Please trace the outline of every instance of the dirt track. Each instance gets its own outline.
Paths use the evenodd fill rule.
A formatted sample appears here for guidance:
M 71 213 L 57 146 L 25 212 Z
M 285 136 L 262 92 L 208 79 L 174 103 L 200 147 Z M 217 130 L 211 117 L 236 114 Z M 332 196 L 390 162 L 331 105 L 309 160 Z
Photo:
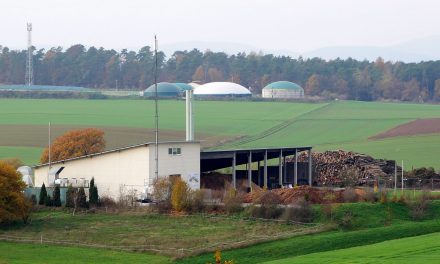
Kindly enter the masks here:
M 395 127 L 385 132 L 375 135 L 369 139 L 379 139 L 395 137 L 406 136 L 426 134 L 431 134 L 440 133 L 440 118 L 431 118 L 429 119 L 420 119 L 403 124 Z

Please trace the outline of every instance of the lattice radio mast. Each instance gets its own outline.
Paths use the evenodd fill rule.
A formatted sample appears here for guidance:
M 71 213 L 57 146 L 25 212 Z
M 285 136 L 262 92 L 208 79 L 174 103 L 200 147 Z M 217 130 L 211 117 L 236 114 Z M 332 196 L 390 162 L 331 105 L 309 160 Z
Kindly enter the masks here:
M 27 51 L 26 70 L 25 83 L 28 87 L 29 86 L 33 85 L 33 64 L 32 59 L 33 55 L 32 40 L 32 23 L 27 23 L 28 40 L 27 47 Z

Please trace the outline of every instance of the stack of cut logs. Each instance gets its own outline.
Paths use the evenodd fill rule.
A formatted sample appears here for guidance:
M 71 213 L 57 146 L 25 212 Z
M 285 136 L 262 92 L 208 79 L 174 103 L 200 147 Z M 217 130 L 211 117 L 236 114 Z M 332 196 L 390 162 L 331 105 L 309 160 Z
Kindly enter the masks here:
M 338 185 L 342 182 L 340 176 L 342 172 L 350 170 L 356 174 L 358 184 L 363 184 L 371 180 L 374 180 L 378 178 L 386 178 L 394 175 L 394 171 L 395 161 L 389 160 L 375 159 L 371 156 L 338 150 L 336 151 L 327 151 L 322 153 L 316 152 L 312 152 L 312 158 L 314 174 L 314 181 L 321 186 L 333 186 Z M 298 156 L 298 162 L 308 162 L 308 153 L 303 153 Z M 286 162 L 293 162 L 292 158 Z

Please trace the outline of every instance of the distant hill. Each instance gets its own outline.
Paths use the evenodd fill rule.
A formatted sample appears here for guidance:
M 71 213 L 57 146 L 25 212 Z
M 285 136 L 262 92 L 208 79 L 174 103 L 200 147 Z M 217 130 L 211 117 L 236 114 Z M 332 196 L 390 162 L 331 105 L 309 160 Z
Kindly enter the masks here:
M 228 54 L 236 54 L 240 52 L 262 52 L 266 54 L 282 55 L 296 58 L 300 56 L 307 58 L 319 57 L 328 60 L 338 58 L 345 59 L 350 57 L 359 60 L 365 60 L 373 61 L 379 56 L 387 60 L 409 62 L 416 62 L 434 60 L 440 60 L 440 36 L 432 36 L 413 40 L 390 46 L 338 46 L 326 47 L 302 53 L 286 49 L 282 50 L 272 49 L 262 49 L 254 46 L 241 43 L 225 42 L 206 42 L 202 41 L 182 42 L 161 45 L 160 49 L 164 51 L 167 55 L 171 55 L 175 50 L 191 50 L 196 48 L 202 51 L 209 50 L 216 52 L 224 52 Z

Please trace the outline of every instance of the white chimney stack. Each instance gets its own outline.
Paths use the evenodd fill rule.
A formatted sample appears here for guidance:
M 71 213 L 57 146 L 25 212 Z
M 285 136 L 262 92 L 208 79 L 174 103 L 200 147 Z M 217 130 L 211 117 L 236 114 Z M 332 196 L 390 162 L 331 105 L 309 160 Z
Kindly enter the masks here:
M 192 104 L 193 98 L 193 90 L 191 89 L 192 90 L 187 90 L 185 91 L 186 95 L 186 141 L 194 141 L 194 129 L 193 112 L 193 108 Z

